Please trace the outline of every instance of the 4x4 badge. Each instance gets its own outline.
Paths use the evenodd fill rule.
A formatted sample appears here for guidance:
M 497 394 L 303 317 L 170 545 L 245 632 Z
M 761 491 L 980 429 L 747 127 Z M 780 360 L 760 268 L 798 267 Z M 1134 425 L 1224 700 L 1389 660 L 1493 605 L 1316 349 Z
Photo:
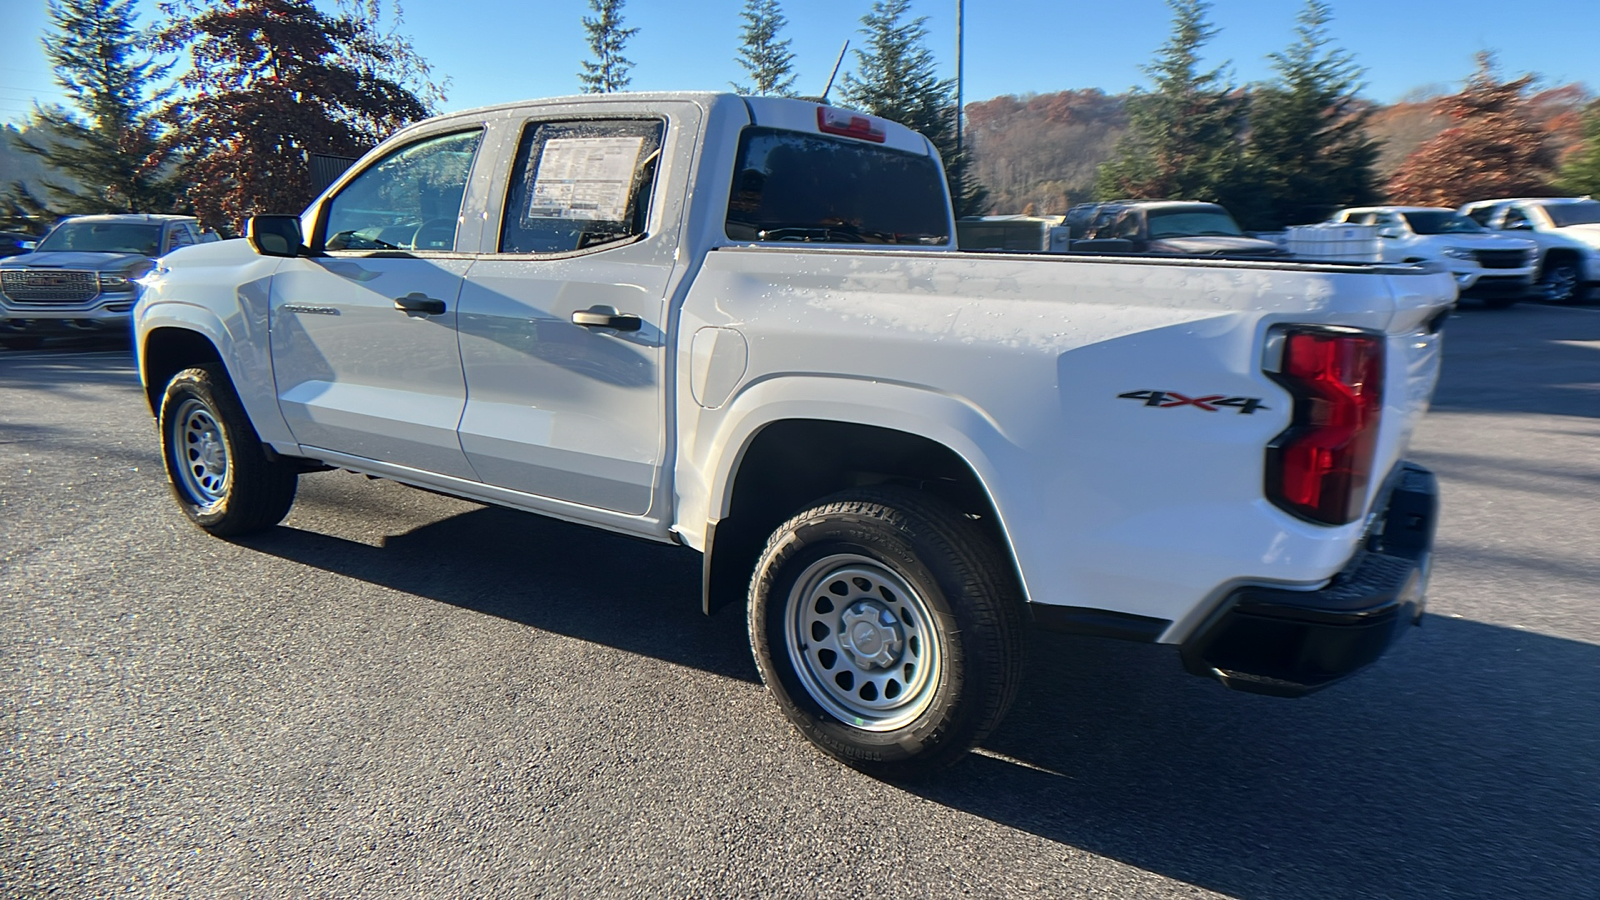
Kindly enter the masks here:
M 1192 397 L 1173 391 L 1142 390 L 1118 394 L 1119 399 L 1134 399 L 1144 401 L 1145 407 L 1172 408 L 1184 406 L 1192 406 L 1208 412 L 1216 412 L 1222 407 L 1236 408 L 1239 414 L 1249 415 L 1258 410 L 1268 410 L 1260 398 L 1236 397 L 1228 397 L 1224 395 L 1213 395 Z

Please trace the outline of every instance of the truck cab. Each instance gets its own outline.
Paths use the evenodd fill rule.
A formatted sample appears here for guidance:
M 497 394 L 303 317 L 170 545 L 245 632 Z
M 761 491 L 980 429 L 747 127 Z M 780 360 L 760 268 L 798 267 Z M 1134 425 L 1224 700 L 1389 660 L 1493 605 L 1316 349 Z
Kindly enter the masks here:
M 1458 212 L 1492 231 L 1505 233 L 1532 241 L 1538 250 L 1536 282 L 1543 298 L 1554 303 L 1578 303 L 1600 282 L 1600 202 L 1588 197 L 1483 200 L 1463 205 Z

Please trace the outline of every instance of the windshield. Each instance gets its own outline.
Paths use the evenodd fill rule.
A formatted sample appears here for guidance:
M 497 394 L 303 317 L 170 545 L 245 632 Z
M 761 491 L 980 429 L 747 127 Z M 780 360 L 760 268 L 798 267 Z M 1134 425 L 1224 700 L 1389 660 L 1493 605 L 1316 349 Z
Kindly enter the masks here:
M 752 241 L 941 245 L 949 241 L 949 213 L 945 183 L 932 157 L 879 147 L 854 140 L 828 138 L 798 132 L 747 127 L 741 137 L 725 231 L 733 240 Z
M 1429 211 L 1410 211 L 1403 213 L 1413 232 L 1419 235 L 1426 235 L 1472 233 L 1482 233 L 1487 230 L 1476 222 L 1453 211 L 1445 210 Z
M 1589 200 L 1574 203 L 1552 204 L 1543 207 L 1556 227 L 1563 227 L 1582 224 L 1600 224 L 1600 201 Z
M 1242 231 L 1228 213 L 1219 207 L 1184 207 L 1168 209 L 1154 209 L 1147 212 L 1151 239 L 1197 236 L 1243 236 Z
M 161 228 L 160 224 L 149 224 L 101 221 L 79 221 L 69 220 L 56 227 L 36 248 L 37 252 L 77 251 L 82 252 L 133 253 L 151 257 L 159 255 Z

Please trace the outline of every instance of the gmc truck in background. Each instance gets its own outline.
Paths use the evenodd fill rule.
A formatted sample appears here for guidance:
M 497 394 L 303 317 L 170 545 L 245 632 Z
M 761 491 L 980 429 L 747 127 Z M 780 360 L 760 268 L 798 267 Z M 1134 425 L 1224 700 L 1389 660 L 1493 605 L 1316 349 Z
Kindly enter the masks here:
M 1241 690 L 1295 697 L 1329 685 L 1375 660 L 1422 612 L 1437 503 L 1434 478 L 1403 455 L 1436 383 L 1442 323 L 1456 295 L 1450 275 L 1424 266 L 960 252 L 938 153 L 923 136 L 885 120 L 797 100 L 676 93 L 592 95 L 504 105 L 436 118 L 399 132 L 349 170 L 300 216 L 254 216 L 247 237 L 173 252 L 144 282 L 137 312 L 138 361 L 177 504 L 198 527 L 222 536 L 269 528 L 287 515 L 301 474 L 334 467 L 691 549 L 704 555 L 704 608 L 744 603 L 754 657 L 776 703 L 804 737 L 842 762 L 888 778 L 924 773 L 956 761 L 1001 721 L 1020 683 L 1025 629 L 1036 627 L 1169 645 L 1188 670 Z

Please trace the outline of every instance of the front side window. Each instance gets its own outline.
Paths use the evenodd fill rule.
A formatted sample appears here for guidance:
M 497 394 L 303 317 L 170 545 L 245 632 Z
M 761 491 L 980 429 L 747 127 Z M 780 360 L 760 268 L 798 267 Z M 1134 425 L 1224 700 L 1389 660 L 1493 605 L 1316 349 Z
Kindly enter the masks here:
M 664 130 L 660 120 L 594 120 L 532 123 L 525 128 L 515 162 L 503 217 L 499 249 L 503 253 L 567 253 L 612 244 L 644 235 Z
M 159 256 L 161 241 L 162 225 L 150 224 L 85 220 L 68 220 L 55 228 L 37 247 L 37 252 L 79 251 L 84 252 L 132 253 L 150 257 Z
M 169 252 L 184 246 L 192 245 L 194 241 L 186 226 L 179 225 L 172 228 L 169 237 Z
M 1508 230 L 1530 230 L 1532 226 L 1524 212 L 1519 207 L 1512 207 L 1507 211 L 1501 228 Z
M 950 242 L 950 226 L 946 187 L 936 163 L 929 157 L 858 141 L 769 128 L 747 127 L 741 135 L 725 229 L 728 238 L 740 241 L 939 245 Z
M 324 247 L 328 250 L 412 250 L 453 251 L 461 208 L 472 164 L 481 139 L 480 130 L 428 138 L 395 151 L 364 170 L 327 204 Z

